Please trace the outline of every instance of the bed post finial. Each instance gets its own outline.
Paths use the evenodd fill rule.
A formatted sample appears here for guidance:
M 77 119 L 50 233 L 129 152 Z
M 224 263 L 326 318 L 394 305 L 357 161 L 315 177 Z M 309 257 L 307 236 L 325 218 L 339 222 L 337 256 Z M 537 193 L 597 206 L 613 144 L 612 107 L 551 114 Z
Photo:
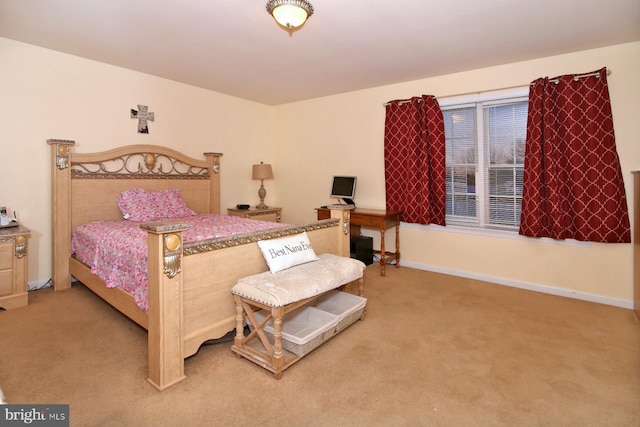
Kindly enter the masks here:
M 48 139 L 47 142 L 50 145 L 54 146 L 55 150 L 55 163 L 59 169 L 66 169 L 69 165 L 69 146 L 75 145 L 75 141 L 65 140 L 52 139 Z
M 205 152 L 204 154 L 205 156 L 208 160 L 211 166 L 211 169 L 214 174 L 218 174 L 220 171 L 220 162 L 219 164 L 220 157 L 224 154 L 220 153 Z
M 182 239 L 181 235 L 175 234 L 166 234 L 164 237 L 164 268 L 163 270 L 167 277 L 171 279 L 181 272 L 182 246 Z

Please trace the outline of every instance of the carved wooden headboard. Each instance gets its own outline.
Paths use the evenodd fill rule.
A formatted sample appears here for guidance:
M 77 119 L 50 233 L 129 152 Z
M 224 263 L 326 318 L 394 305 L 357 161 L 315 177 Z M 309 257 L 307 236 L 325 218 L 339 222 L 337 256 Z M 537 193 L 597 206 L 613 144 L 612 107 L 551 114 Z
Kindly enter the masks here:
M 220 213 L 220 153 L 204 153 L 205 161 L 191 158 L 170 148 L 150 145 L 133 145 L 96 153 L 73 153 L 74 141 L 47 140 L 51 146 L 54 164 L 52 184 L 53 197 L 62 197 L 55 205 L 59 208 L 67 204 L 64 199 L 65 194 L 69 194 L 69 211 L 71 228 L 90 221 L 122 219 L 117 203 L 117 197 L 124 190 L 135 188 L 143 188 L 152 191 L 173 188 L 178 188 L 189 207 L 199 213 Z

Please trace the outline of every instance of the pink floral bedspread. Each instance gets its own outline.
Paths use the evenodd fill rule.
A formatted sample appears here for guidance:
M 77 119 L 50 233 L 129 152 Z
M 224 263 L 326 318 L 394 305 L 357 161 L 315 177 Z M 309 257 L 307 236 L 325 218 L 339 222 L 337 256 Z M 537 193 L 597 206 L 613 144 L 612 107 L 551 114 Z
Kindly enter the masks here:
M 73 231 L 71 248 L 73 256 L 91 268 L 91 272 L 101 278 L 109 288 L 119 287 L 131 294 L 140 308 L 146 312 L 148 307 L 147 294 L 147 232 L 140 228 L 141 222 L 123 221 L 101 221 L 89 223 L 78 227 Z M 185 243 L 224 237 L 282 227 L 288 225 L 273 222 L 252 220 L 234 216 L 214 215 L 200 215 L 192 217 L 178 219 L 182 223 L 191 224 L 191 228 L 184 232 Z

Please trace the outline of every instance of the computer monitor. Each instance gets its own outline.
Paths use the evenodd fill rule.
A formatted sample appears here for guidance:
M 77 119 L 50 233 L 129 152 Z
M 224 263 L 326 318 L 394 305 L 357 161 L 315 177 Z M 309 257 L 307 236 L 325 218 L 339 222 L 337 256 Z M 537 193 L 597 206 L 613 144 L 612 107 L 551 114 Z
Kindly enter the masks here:
M 343 200 L 345 204 L 351 205 L 355 205 L 353 200 L 355 193 L 357 177 L 353 176 L 334 176 L 333 178 L 331 192 L 331 197 L 336 198 Z

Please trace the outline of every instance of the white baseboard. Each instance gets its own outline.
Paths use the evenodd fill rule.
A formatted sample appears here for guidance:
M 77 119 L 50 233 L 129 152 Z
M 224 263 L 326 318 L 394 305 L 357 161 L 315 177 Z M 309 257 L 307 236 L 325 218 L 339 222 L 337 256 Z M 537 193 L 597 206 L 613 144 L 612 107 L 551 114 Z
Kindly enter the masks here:
M 540 284 L 520 281 L 482 274 L 460 270 L 402 260 L 400 265 L 417 269 L 483 281 L 537 292 L 560 296 L 598 303 L 633 310 L 633 301 L 599 295 L 562 288 Z

